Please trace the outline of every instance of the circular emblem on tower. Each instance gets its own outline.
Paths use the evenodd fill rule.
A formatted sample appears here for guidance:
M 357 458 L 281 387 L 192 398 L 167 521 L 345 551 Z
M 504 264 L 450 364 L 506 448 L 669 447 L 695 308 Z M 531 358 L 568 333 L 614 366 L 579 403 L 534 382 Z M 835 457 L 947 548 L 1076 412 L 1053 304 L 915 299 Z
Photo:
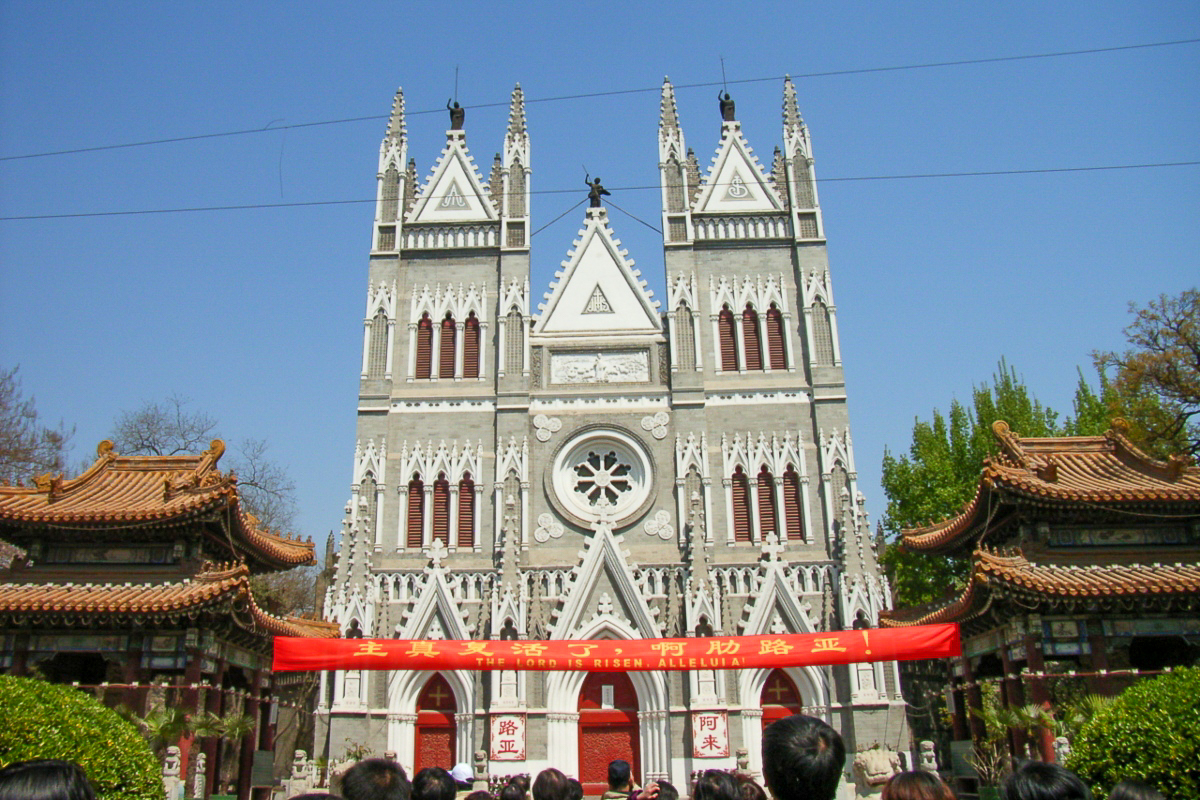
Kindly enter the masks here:
M 582 524 L 589 525 L 605 517 L 617 528 L 629 522 L 644 509 L 651 496 L 653 471 L 651 459 L 639 441 L 624 431 L 604 427 L 584 430 L 567 441 L 558 451 L 550 473 L 551 495 L 558 507 Z

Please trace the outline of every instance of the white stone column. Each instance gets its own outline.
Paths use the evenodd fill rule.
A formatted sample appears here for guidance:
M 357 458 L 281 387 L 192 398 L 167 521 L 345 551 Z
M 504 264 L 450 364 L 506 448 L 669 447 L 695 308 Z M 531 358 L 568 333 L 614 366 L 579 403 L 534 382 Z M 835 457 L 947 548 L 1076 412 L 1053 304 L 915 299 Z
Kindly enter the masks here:
M 547 762 L 556 766 L 567 775 L 579 775 L 578 749 L 579 745 L 579 724 L 580 716 L 578 712 L 560 713 L 546 713 L 547 741 Z
M 393 356 L 395 325 L 395 320 L 388 316 L 387 346 L 385 368 L 385 373 L 384 378 L 391 381 L 393 372 Z
M 411 383 L 415 378 L 416 354 L 418 333 L 418 323 L 414 322 L 410 322 L 408 326 L 409 330 L 408 343 L 408 360 L 406 380 Z
M 432 520 L 434 515 L 433 500 L 433 483 L 427 483 L 424 488 L 424 512 L 422 515 L 422 547 L 429 547 L 432 543 Z
M 459 494 L 460 488 L 458 484 L 452 483 L 449 486 L 448 532 L 447 537 L 451 540 L 445 543 L 450 551 L 454 552 L 457 546 L 459 540 L 458 535 L 458 520 Z

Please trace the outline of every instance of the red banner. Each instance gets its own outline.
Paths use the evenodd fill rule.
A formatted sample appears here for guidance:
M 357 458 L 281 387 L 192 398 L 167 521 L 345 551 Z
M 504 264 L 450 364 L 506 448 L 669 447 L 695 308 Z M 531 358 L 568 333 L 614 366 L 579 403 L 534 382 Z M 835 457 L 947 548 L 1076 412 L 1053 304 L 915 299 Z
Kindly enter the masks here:
M 275 637 L 273 670 L 278 672 L 344 669 L 393 670 L 666 670 L 722 669 L 824 665 L 866 662 L 939 658 L 962 655 L 957 623 L 900 628 L 832 631 L 828 633 L 667 639 L 612 640 L 546 640 L 542 641 L 350 639 Z

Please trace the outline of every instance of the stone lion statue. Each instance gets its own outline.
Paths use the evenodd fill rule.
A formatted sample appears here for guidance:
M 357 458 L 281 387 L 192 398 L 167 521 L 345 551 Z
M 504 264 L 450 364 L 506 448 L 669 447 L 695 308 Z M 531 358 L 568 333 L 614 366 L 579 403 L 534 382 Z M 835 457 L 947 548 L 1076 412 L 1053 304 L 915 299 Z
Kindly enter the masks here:
M 876 743 L 871 747 L 856 754 L 853 761 L 853 771 L 859 796 L 877 795 L 889 778 L 902 770 L 899 754 Z

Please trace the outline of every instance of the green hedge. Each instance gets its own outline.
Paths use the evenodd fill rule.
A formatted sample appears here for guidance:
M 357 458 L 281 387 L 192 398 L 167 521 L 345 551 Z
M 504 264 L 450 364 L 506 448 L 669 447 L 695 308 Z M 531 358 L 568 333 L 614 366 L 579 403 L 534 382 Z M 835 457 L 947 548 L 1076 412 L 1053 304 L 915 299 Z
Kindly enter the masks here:
M 37 758 L 59 758 L 77 763 L 84 769 L 101 800 L 163 800 L 164 792 L 159 762 L 135 727 L 89 694 L 69 686 L 52 684 L 29 678 L 0 676 L 0 765 Z
M 1126 690 L 1109 706 L 1098 712 L 1082 726 L 1066 765 L 1092 786 L 1094 796 L 1104 797 L 1118 781 L 1126 778 L 1139 780 L 1156 787 L 1168 798 L 1200 798 L 1200 668 L 1186 668 L 1137 683 Z

